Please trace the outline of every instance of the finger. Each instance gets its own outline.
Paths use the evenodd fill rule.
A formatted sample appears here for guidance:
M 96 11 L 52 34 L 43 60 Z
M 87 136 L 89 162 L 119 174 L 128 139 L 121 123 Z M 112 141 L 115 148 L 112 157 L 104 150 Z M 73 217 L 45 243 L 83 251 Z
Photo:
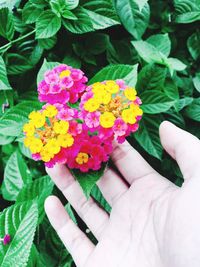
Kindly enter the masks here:
M 78 214 L 84 221 L 93 233 L 97 239 L 100 239 L 102 232 L 107 224 L 108 223 L 109 215 L 100 207 L 98 205 L 92 198 L 87 199 L 84 194 L 78 183 L 71 174 L 65 165 L 60 165 L 56 164 L 53 168 L 46 168 L 47 172 L 60 190 L 61 190 L 64 195 L 71 204 Z
M 119 144 L 115 143 L 114 146 L 114 150 L 111 156 L 112 159 L 114 163 L 120 172 L 127 181 L 130 185 L 131 184 L 136 180 L 156 172 L 143 158 L 126 140 L 123 144 Z
M 113 170 L 109 168 L 105 171 L 105 172 L 103 176 L 97 183 L 97 184 L 103 195 L 107 201 L 112 207 L 122 195 L 127 191 L 129 187 L 125 181 Z
M 45 204 L 45 210 L 51 224 L 66 247 L 72 256 L 77 266 L 83 266 L 88 258 L 90 256 L 94 249 L 94 245 L 93 244 L 86 236 L 74 223 L 70 218 L 62 204 L 58 198 L 54 196 L 51 196 L 46 199 Z
M 171 123 L 167 121 L 164 121 L 160 126 L 160 134 L 161 142 L 164 148 L 177 162 L 182 172 L 185 179 L 189 179 L 192 176 L 199 176 L 200 170 L 200 140 L 191 134 L 177 127 Z

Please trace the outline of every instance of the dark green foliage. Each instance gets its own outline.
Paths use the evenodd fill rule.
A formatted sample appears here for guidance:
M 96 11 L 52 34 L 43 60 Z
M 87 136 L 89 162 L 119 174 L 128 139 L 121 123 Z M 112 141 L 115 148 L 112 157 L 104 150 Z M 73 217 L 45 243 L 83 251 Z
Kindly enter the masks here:
M 46 176 L 43 164 L 32 160 L 29 152 L 23 145 L 22 125 L 26 122 L 28 113 L 34 109 L 39 109 L 41 106 L 37 99 L 37 84 L 42 78 L 45 71 L 59 63 L 64 63 L 83 70 L 89 78 L 89 84 L 107 79 L 123 78 L 130 86 L 135 86 L 143 102 L 144 115 L 138 132 L 129 138 L 130 143 L 161 173 L 180 186 L 183 180 L 182 176 L 176 163 L 164 152 L 160 143 L 158 130 L 161 122 L 166 119 L 185 129 L 200 138 L 200 0 L 68 0 L 14 0 L 0 2 L 0 134 L 1 156 L 0 160 L 1 170 L 0 212 L 0 236 L 4 235 L 8 230 L 12 237 L 12 241 L 9 247 L 4 247 L 0 243 L 0 266 L 32 267 L 31 266 L 73 267 L 73 261 L 49 223 L 44 214 L 44 199 L 53 192 L 63 199 L 59 191 L 54 188 L 50 178 Z M 105 209 L 110 213 L 110 207 L 95 184 L 103 172 L 103 167 L 100 171 L 89 174 L 90 178 L 86 180 L 81 173 L 75 173 L 85 193 L 90 194 Z M 81 223 L 68 203 L 66 209 L 75 222 Z

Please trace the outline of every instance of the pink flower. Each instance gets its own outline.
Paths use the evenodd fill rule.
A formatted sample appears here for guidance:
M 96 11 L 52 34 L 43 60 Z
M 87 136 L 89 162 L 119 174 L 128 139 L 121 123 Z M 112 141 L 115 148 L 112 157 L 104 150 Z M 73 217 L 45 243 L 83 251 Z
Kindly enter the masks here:
M 0 240 L 1 241 L 3 242 L 3 245 L 5 245 L 9 244 L 11 240 L 11 236 L 8 234 L 7 234 L 2 238 Z
M 85 121 L 86 125 L 90 128 L 95 128 L 99 126 L 99 122 L 100 112 L 95 112 L 91 113 L 88 113 L 85 117 Z
M 86 88 L 86 83 L 88 79 L 80 69 L 75 69 L 71 67 L 64 64 L 62 64 L 44 73 L 44 80 L 41 81 L 38 86 L 39 100 L 42 102 L 47 102 L 51 104 L 60 103 L 65 104 L 68 102 L 73 103 L 77 102 Z
M 114 133 L 118 136 L 122 136 L 125 135 L 128 127 L 126 123 L 120 118 L 118 118 L 117 120 L 116 118 L 113 128 Z

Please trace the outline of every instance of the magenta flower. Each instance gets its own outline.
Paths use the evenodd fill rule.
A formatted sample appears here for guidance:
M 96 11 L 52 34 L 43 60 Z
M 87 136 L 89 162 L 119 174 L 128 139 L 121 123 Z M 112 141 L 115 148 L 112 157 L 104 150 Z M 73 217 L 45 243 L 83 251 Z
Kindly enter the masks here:
M 0 239 L 3 243 L 3 245 L 5 245 L 9 244 L 11 240 L 11 236 L 8 234 L 7 234 L 2 238 Z

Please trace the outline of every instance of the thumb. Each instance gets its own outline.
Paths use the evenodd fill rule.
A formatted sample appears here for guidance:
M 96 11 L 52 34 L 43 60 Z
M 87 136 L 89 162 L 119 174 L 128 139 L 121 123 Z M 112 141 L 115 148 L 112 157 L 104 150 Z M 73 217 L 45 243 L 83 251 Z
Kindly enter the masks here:
M 177 127 L 173 124 L 167 121 L 164 121 L 160 126 L 160 137 L 162 145 L 166 151 L 170 154 L 170 156 L 176 160 L 181 170 L 184 177 L 184 179 L 188 179 L 192 177 L 193 176 L 200 176 L 200 140 L 196 137 L 189 133 Z

